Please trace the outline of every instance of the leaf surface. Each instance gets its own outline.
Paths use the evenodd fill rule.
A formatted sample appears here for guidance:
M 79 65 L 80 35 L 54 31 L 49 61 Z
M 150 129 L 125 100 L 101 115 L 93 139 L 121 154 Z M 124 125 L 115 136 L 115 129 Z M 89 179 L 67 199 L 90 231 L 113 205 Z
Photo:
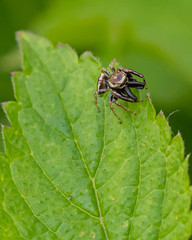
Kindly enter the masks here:
M 16 101 L 4 104 L 4 108 L 10 121 L 12 127 L 4 127 L 3 132 L 6 155 L 1 154 L 1 183 L 2 187 L 1 214 L 3 218 L 0 234 L 6 239 L 11 239 L 8 234 L 13 235 L 12 239 L 115 239 L 144 240 L 159 239 L 166 240 L 170 239 L 181 240 L 188 239 L 191 231 L 191 214 L 190 209 L 191 195 L 187 171 L 188 157 L 184 159 L 184 148 L 180 134 L 171 139 L 171 130 L 162 112 L 157 115 L 149 98 L 145 98 L 141 103 L 129 104 L 129 108 L 137 113 L 137 117 L 119 109 L 115 109 L 124 123 L 120 125 L 109 108 L 107 96 L 97 100 L 102 112 L 97 113 L 93 97 L 101 65 L 90 53 L 86 52 L 79 58 L 70 47 L 63 45 L 54 48 L 50 42 L 44 39 L 21 31 L 18 36 L 23 59 L 23 72 L 13 73 L 13 79 Z

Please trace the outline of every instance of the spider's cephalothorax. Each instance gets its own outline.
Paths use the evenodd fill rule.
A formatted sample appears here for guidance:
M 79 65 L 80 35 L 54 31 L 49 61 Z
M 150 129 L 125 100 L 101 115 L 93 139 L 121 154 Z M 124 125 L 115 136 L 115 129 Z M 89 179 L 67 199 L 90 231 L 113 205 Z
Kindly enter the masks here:
M 123 72 L 116 71 L 112 74 L 111 74 L 110 78 L 108 80 L 109 87 L 113 89 L 122 89 L 125 85 L 127 81 L 127 75 Z
M 101 96 L 108 91 L 112 92 L 111 93 L 109 97 L 109 104 L 111 109 L 120 122 L 121 123 L 120 119 L 116 113 L 112 105 L 112 103 L 114 103 L 127 111 L 128 111 L 136 115 L 135 113 L 131 111 L 120 103 L 116 102 L 118 98 L 129 102 L 139 102 L 138 98 L 131 92 L 130 88 L 144 89 L 142 88 L 146 87 L 146 84 L 145 79 L 143 75 L 137 72 L 127 68 L 121 67 L 117 68 L 115 71 L 114 64 L 116 62 L 115 58 L 110 64 L 110 68 L 113 72 L 111 73 L 104 68 L 102 68 L 101 72 L 102 72 L 98 79 L 97 86 L 97 90 L 94 95 L 95 97 L 95 103 L 99 113 L 101 111 L 100 110 L 97 104 L 97 95 Z M 139 82 L 131 75 L 135 75 L 143 79 L 143 82 Z

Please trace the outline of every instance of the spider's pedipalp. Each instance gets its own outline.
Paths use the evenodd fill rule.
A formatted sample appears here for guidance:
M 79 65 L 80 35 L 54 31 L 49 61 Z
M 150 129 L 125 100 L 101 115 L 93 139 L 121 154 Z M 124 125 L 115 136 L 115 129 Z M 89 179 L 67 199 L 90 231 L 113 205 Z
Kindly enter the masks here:
M 113 59 L 109 65 L 111 70 L 113 71 L 111 72 L 115 72 L 114 64 L 117 62 L 116 59 Z
M 144 85 L 145 83 L 145 88 L 147 89 L 146 81 L 144 75 L 137 72 L 131 69 L 122 67 L 119 67 L 118 69 L 125 72 L 126 73 L 130 73 L 143 79 Z
M 97 84 L 97 91 L 95 91 L 94 96 L 95 104 L 97 108 L 98 112 L 100 112 L 100 108 L 98 107 L 97 100 L 97 95 L 101 96 L 105 93 L 109 91 L 111 92 L 110 96 L 109 97 L 109 104 L 111 109 L 113 113 L 119 121 L 121 124 L 121 120 L 117 114 L 113 106 L 113 103 L 125 110 L 135 115 L 137 114 L 135 113 L 120 103 L 117 102 L 117 98 L 128 102 L 142 102 L 136 97 L 138 96 L 134 95 L 130 88 L 142 89 L 146 87 L 146 83 L 145 79 L 143 75 L 133 70 L 128 68 L 120 67 L 115 70 L 114 65 L 116 63 L 116 59 L 114 59 L 110 64 L 109 66 L 112 72 L 111 74 L 106 68 L 102 68 L 101 73 L 98 79 Z M 131 75 L 135 75 L 143 79 L 143 82 L 140 82 Z

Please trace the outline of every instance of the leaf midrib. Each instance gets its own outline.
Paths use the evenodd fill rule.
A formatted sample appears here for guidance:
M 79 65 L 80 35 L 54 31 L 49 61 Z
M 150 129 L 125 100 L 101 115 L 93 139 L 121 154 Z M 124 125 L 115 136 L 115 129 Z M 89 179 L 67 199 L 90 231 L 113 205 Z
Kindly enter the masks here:
M 89 216 L 98 220 L 99 218 L 96 216 L 87 211 L 81 207 L 71 202 L 65 194 L 58 188 L 57 187 L 40 165 L 36 160 L 34 155 L 33 154 L 29 144 L 26 138 L 25 139 L 30 150 L 29 155 L 31 155 L 39 167 L 42 171 L 44 175 L 45 175 L 55 188 L 62 196 L 67 199 L 69 203 L 77 208 L 83 212 L 89 215 Z M 61 132 L 59 132 L 49 124 L 47 122 L 38 112 L 34 107 L 33 108 L 32 101 L 31 104 L 32 107 L 28 107 L 29 110 L 29 108 L 33 109 L 38 116 L 44 121 L 45 125 L 46 125 L 54 131 L 54 129 L 56 133 L 63 138 L 67 140 L 70 140 L 75 142 L 74 139 L 69 138 L 71 139 L 69 139 L 64 137 L 65 136 L 59 133 Z M 26 90 L 28 94 L 28 95 L 30 99 L 30 95 L 27 90 Z M 22 135 L 24 136 L 23 132 Z M 26 109 L 28 108 L 23 108 Z M 31 101 L 31 98 L 30 100 Z
M 62 96 L 56 84 L 53 79 L 51 74 L 48 68 L 47 67 L 36 52 L 31 45 L 27 42 L 29 46 L 42 64 L 44 66 L 49 77 L 55 87 L 56 91 L 60 98 L 62 103 L 63 108 L 65 112 L 71 128 L 73 139 L 75 143 L 80 155 L 85 168 L 87 172 L 88 176 L 92 183 L 94 191 L 98 209 L 99 214 L 99 218 L 91 214 L 89 214 L 86 210 L 86 212 L 89 216 L 92 215 L 91 217 L 93 217 L 97 219 L 98 221 L 98 218 L 105 234 L 106 240 L 108 240 L 108 237 L 105 224 L 104 223 L 101 210 L 100 203 L 97 190 L 95 184 L 95 179 L 94 177 L 92 178 L 89 170 L 84 158 L 83 154 L 81 150 L 78 142 L 76 137 L 75 136 L 73 125 L 70 120 L 69 118 L 69 114 L 68 112 Z M 47 178 L 51 181 L 54 187 L 64 196 L 64 194 L 58 189 L 57 188 L 51 180 L 46 174 Z M 44 174 L 44 170 L 40 167 L 43 172 Z M 77 207 L 78 206 L 74 204 L 74 206 L 75 206 Z M 55 132 L 58 134 L 58 131 Z M 36 158 L 33 155 L 34 159 Z M 78 207 L 78 208 L 82 210 L 82 209 Z M 85 212 L 84 209 L 83 212 Z M 34 108 L 33 109 L 36 111 Z M 38 162 L 37 164 L 39 165 Z M 71 203 L 70 200 L 69 202 Z
M 132 226 L 133 226 L 132 222 L 134 217 L 135 217 L 135 213 L 138 203 L 138 198 L 140 190 L 141 176 L 141 160 L 138 141 L 138 136 L 137 129 L 136 129 L 132 114 L 131 113 L 131 118 L 133 127 L 135 132 L 136 137 L 137 149 L 137 153 L 139 161 L 139 177 L 137 189 L 137 193 L 134 207 L 132 214 L 132 217 L 129 218 L 130 222 L 130 225 L 128 233 L 128 240 L 130 240 L 130 238 L 132 231 Z

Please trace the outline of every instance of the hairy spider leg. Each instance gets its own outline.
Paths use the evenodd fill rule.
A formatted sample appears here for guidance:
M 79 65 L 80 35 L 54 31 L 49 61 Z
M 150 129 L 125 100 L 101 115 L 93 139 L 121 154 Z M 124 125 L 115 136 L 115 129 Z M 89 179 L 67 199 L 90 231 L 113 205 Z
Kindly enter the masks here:
M 122 93 L 117 92 L 119 91 L 113 90 L 112 93 L 115 97 L 126 101 L 129 102 L 138 102 L 136 101 L 130 97 L 122 94 Z
M 115 72 L 114 64 L 117 62 L 116 59 L 113 59 L 110 64 L 111 65 L 109 65 L 111 70 L 113 71 L 111 72 Z
M 134 82 L 138 82 L 137 79 L 133 78 L 134 77 L 130 74 L 131 75 L 126 74 L 128 75 L 128 79 Z
M 124 96 L 119 93 L 115 91 L 114 91 L 111 93 L 115 96 L 114 97 L 124 100 L 128 102 L 138 102 L 133 99 L 127 96 Z M 135 115 L 137 114 L 135 113 L 129 109 L 125 107 L 125 106 L 121 104 L 116 102 L 115 104 L 119 106 L 129 112 Z
M 118 98 L 124 100 L 128 101 L 129 102 L 136 102 L 133 99 L 123 96 L 120 94 L 114 91 L 110 94 L 109 99 L 109 103 L 110 107 L 114 114 L 116 116 L 120 123 L 122 123 L 121 120 L 117 114 L 113 106 L 112 107 L 112 103 L 113 103 L 127 111 L 135 115 L 137 114 L 135 113 L 129 109 L 127 108 L 123 105 L 117 102 L 116 102 Z
M 99 91 L 95 91 L 94 94 L 95 105 L 96 105 L 98 112 L 100 112 L 100 109 L 97 102 L 97 95 L 107 92 L 106 91 L 105 89 L 100 89 Z
M 145 84 L 145 88 L 147 89 L 146 81 L 144 76 L 141 74 L 131 69 L 121 67 L 117 69 L 123 70 L 125 73 L 130 73 L 135 75 L 143 79 L 143 81 Z
M 117 102 L 114 102 L 116 105 L 131 113 L 135 115 L 136 115 L 136 113 L 127 108 L 123 105 Z
M 96 91 L 95 90 L 94 95 L 95 104 L 96 106 L 99 113 L 100 111 L 100 109 L 97 103 L 97 94 L 100 92 Z
M 97 95 L 101 95 L 100 96 L 108 91 L 109 91 L 109 89 L 106 81 L 108 80 L 108 76 L 103 73 L 102 72 L 98 79 L 97 84 L 97 92 L 96 90 L 94 94 L 95 104 L 97 108 L 98 112 L 100 112 L 100 108 L 98 107 L 97 100 Z
M 135 100 L 136 102 L 138 100 L 137 96 L 134 95 L 131 91 L 128 86 L 124 86 L 126 87 L 124 89 L 128 96 Z
M 132 101 L 132 99 L 135 100 L 131 102 L 143 102 L 143 100 L 138 100 L 137 95 L 136 97 L 126 85 L 124 89 L 125 91 L 128 95 L 129 98 L 130 97 Z M 121 94 L 121 96 L 127 97 L 127 95 L 124 95 L 123 93 L 119 93 Z M 128 89 L 129 91 L 130 92 L 127 91 Z M 126 99 L 125 101 L 127 101 Z
M 117 99 L 118 98 L 114 97 L 114 95 L 110 94 L 109 97 L 109 104 L 111 109 L 113 113 L 119 121 L 121 125 L 122 122 L 118 115 L 117 114 L 112 104 L 113 103 L 115 103 Z
M 106 73 L 109 77 L 111 75 L 107 69 L 106 68 L 102 68 L 101 71 L 102 73 Z
M 143 89 L 145 87 L 145 83 L 143 82 L 138 82 L 136 79 L 132 78 L 128 80 L 128 86 L 132 88 L 141 89 Z M 134 81 L 129 81 L 129 80 L 133 80 Z

